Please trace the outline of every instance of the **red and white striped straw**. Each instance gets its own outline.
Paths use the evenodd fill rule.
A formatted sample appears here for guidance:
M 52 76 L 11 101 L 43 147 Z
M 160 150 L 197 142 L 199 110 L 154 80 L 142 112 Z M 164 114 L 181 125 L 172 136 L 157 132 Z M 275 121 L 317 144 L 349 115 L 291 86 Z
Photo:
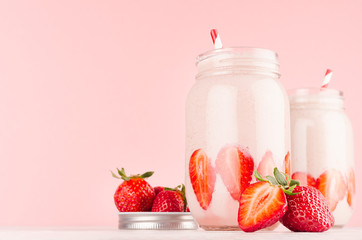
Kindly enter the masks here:
M 210 32 L 214 46 L 215 50 L 216 49 L 222 48 L 222 44 L 218 31 L 216 29 L 212 29 Z
M 333 73 L 332 70 L 328 69 L 327 68 L 325 75 L 324 80 L 323 78 L 323 82 L 321 88 L 322 89 L 327 88 Z

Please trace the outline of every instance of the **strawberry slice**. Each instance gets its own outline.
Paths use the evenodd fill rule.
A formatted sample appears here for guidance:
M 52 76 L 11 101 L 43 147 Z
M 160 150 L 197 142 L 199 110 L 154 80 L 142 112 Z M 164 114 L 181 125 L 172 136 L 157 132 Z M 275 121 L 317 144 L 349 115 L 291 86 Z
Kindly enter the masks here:
M 273 176 L 273 171 L 276 166 L 275 162 L 274 162 L 272 153 L 269 149 L 264 155 L 261 161 L 258 166 L 257 170 L 263 178 L 264 177 L 270 175 L 268 176 Z
M 355 192 L 355 175 L 353 169 L 350 169 L 347 180 L 348 182 L 347 181 L 348 190 L 347 201 L 350 207 L 353 203 L 353 199 Z
M 309 174 L 302 172 L 294 172 L 291 178 L 299 181 L 301 186 L 310 186 L 314 187 L 316 186 L 316 182 L 315 178 L 314 178 Z
M 333 169 L 329 169 L 320 175 L 316 182 L 316 188 L 323 194 L 327 201 L 331 211 L 334 211 L 337 205 L 338 201 L 342 200 L 344 197 L 346 193 L 347 187 L 342 174 L 337 170 Z
M 216 176 L 210 160 L 206 154 L 202 149 L 197 149 L 199 150 L 194 151 L 190 159 L 189 166 L 189 173 L 192 186 L 197 199 L 201 207 L 205 210 L 208 208 L 211 202 L 215 184 Z
M 242 194 L 240 201 L 238 215 L 238 220 L 239 226 L 243 231 L 250 232 L 258 230 L 272 225 L 278 221 L 284 214 L 287 210 L 287 200 L 285 195 L 283 191 L 280 187 L 271 185 L 269 182 L 258 182 L 248 186 Z
M 242 193 L 252 180 L 252 176 L 254 168 L 254 163 L 253 159 L 246 149 L 242 149 L 237 146 L 227 146 L 220 150 L 215 163 L 216 167 L 216 171 L 221 177 L 225 186 L 234 200 L 239 200 Z
M 289 151 L 288 152 L 285 157 L 284 161 L 284 165 L 285 173 L 286 174 L 290 176 L 291 172 L 291 159 Z

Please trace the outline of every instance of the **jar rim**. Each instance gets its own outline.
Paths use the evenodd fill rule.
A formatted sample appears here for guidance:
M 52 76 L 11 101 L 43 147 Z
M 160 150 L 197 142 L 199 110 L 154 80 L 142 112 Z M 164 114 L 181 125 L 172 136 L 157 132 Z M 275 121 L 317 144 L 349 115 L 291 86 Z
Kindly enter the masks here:
M 324 109 L 344 109 L 344 101 L 343 92 L 339 90 L 335 89 L 326 88 L 320 89 L 322 88 L 298 88 L 296 89 L 288 90 L 289 99 L 291 108 L 300 109 L 300 108 L 304 109 L 308 108 L 317 109 L 323 108 Z
M 324 98 L 338 98 L 342 99 L 344 98 L 344 94 L 343 91 L 336 89 L 330 88 L 326 88 L 306 87 L 304 88 L 296 88 L 288 90 L 287 91 L 288 95 L 291 97 L 297 97 L 295 98 L 301 97 L 316 96 Z
M 262 59 L 265 61 L 271 61 L 279 66 L 278 55 L 277 53 L 269 49 L 256 47 L 249 47 L 237 46 L 235 47 L 231 47 L 215 49 L 210 50 L 205 52 L 198 55 L 196 61 L 196 65 L 197 65 L 201 62 L 212 57 L 229 54 L 239 58 L 246 59 Z

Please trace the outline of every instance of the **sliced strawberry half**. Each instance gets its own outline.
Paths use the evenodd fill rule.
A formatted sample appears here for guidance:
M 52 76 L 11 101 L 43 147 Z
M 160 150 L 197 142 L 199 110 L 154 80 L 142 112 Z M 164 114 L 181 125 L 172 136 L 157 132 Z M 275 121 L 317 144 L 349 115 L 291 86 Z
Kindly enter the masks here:
M 252 180 L 252 176 L 254 168 L 254 163 L 253 159 L 246 149 L 242 149 L 237 146 L 227 146 L 220 150 L 215 163 L 216 167 L 216 171 L 222 178 L 223 182 L 230 194 L 233 199 L 239 200 L 242 193 Z
M 273 171 L 276 166 L 275 161 L 274 163 L 272 152 L 268 150 L 264 155 L 261 161 L 258 166 L 257 170 L 263 178 L 264 177 L 270 175 L 268 176 L 273 176 Z
M 291 172 L 291 159 L 289 151 L 288 152 L 285 157 L 284 161 L 284 165 L 285 173 L 286 174 L 290 176 Z
M 287 200 L 285 195 L 283 191 L 280 187 L 271 185 L 269 182 L 258 182 L 248 186 L 242 194 L 240 200 L 238 215 L 238 220 L 239 226 L 243 231 L 250 232 L 258 230 L 272 225 L 278 221 L 284 214 L 287 210 Z
M 206 154 L 202 149 L 197 149 L 199 150 L 194 151 L 190 159 L 189 166 L 189 171 L 190 179 L 194 192 L 199 203 L 201 207 L 205 210 L 209 207 L 212 199 L 212 194 L 214 190 L 216 177 L 215 172 L 211 164 L 210 160 Z
M 353 169 L 350 169 L 350 170 L 347 177 L 347 182 L 348 190 L 347 201 L 350 207 L 353 203 L 353 199 L 355 192 L 355 175 Z
M 314 187 L 316 186 L 316 182 L 315 178 L 314 178 L 309 174 L 302 172 L 294 172 L 291 178 L 299 181 L 301 186 L 310 186 Z
M 338 201 L 342 200 L 345 196 L 347 189 L 346 182 L 345 184 L 344 178 L 340 171 L 333 169 L 329 169 L 320 175 L 316 182 L 316 188 L 323 194 L 327 201 L 329 205 L 331 211 L 334 211 L 337 205 Z

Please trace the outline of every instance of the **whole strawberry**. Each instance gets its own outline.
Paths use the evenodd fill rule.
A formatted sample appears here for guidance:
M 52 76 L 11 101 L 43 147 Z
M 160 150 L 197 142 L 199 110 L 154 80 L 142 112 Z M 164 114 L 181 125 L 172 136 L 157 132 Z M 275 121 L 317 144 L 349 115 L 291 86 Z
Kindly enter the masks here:
M 183 185 L 180 191 L 179 188 L 182 186 L 178 186 L 178 187 L 174 189 L 166 188 L 162 191 L 158 193 L 154 200 L 152 208 L 152 212 L 184 212 L 186 209 L 186 205 L 187 205 L 185 197 L 185 188 Z
M 301 192 L 296 195 L 287 195 L 288 209 L 284 216 L 282 217 L 280 221 L 284 226 L 293 231 L 300 232 L 322 232 L 327 230 L 334 225 L 334 219 L 329 208 L 326 200 L 320 191 L 313 187 L 309 186 L 296 186 L 292 192 Z
M 150 177 L 155 172 L 147 172 L 141 175 L 135 175 L 129 176 L 131 177 L 126 176 L 124 168 L 120 169 L 122 170 L 117 169 L 119 176 L 118 176 L 112 172 L 112 176 L 119 179 L 124 179 L 123 183 L 119 185 L 114 195 L 114 201 L 117 208 L 120 212 L 132 212 L 149 211 L 152 207 L 153 202 L 155 195 L 154 189 L 143 179 Z

